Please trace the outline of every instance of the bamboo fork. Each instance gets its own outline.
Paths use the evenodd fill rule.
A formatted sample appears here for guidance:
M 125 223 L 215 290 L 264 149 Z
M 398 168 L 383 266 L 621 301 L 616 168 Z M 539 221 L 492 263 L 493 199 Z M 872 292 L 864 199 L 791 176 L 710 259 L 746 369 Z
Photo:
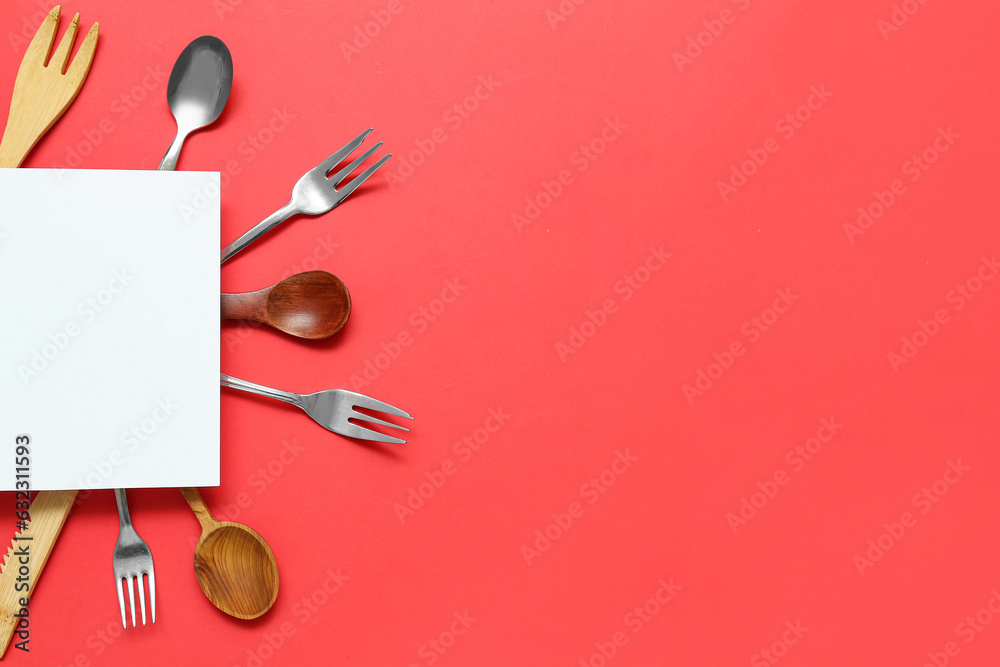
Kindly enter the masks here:
M 67 66 L 79 23 L 79 14 L 76 14 L 59 45 L 49 58 L 59 21 L 60 9 L 58 5 L 49 12 L 30 43 L 20 66 L 15 82 L 9 116 L 0 146 L 0 167 L 18 167 L 39 140 L 63 114 L 78 95 L 91 67 L 98 37 L 99 24 L 95 22 L 84 39 L 74 60 Z
M 98 24 L 92 26 L 71 65 L 66 67 L 77 30 L 79 15 L 75 16 L 58 48 L 46 66 L 46 60 L 53 44 L 61 6 L 56 6 L 48 14 L 29 45 L 17 74 L 7 126 L 0 144 L 0 167 L 18 167 L 40 138 L 61 116 L 77 96 L 89 72 L 97 42 Z M 5 555 L 0 580 L 0 658 L 4 654 L 20 621 L 21 600 L 29 600 L 75 500 L 77 490 L 61 491 L 39 491 L 30 503 L 30 519 L 13 539 Z M 25 548 L 29 548 L 27 583 L 22 579 L 20 554 Z

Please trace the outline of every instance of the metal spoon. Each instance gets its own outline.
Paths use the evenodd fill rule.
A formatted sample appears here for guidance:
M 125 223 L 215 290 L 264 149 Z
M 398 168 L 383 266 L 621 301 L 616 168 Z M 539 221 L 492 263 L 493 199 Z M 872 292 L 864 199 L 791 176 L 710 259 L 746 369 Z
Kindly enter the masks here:
M 212 517 L 196 488 L 180 488 L 181 492 L 194 512 L 203 530 L 195 549 L 194 562 L 199 585 L 212 603 L 223 612 L 240 619 L 255 619 L 269 610 L 276 600 L 279 584 L 276 562 L 272 551 L 267 543 L 257 532 L 245 525 L 232 522 L 219 522 Z
M 291 276 L 270 287 L 251 292 L 221 294 L 221 318 L 253 320 L 269 325 L 293 336 L 310 339 L 322 339 L 337 333 L 347 321 L 351 308 L 350 296 L 346 286 L 337 276 L 323 271 L 309 271 Z
M 191 42 L 182 52 L 175 63 L 168 81 L 167 94 L 168 103 L 177 125 L 177 134 L 159 166 L 158 170 L 174 170 L 183 143 L 188 134 L 212 123 L 219 117 L 228 99 L 233 79 L 233 66 L 230 52 L 221 40 L 212 36 L 202 36 Z

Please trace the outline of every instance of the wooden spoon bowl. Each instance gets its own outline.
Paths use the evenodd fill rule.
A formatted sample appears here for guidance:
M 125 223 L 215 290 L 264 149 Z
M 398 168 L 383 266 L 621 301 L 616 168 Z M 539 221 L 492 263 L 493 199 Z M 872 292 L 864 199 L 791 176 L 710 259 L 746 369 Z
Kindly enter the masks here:
M 243 319 L 257 321 L 271 326 L 294 336 L 310 339 L 320 339 L 329 337 L 340 331 L 349 318 L 351 307 L 350 296 L 346 286 L 337 276 L 324 271 L 309 271 L 291 276 L 270 287 L 248 293 L 222 293 L 221 298 L 221 319 Z
M 279 584 L 276 562 L 270 547 L 257 532 L 245 525 L 232 522 L 219 522 L 212 517 L 198 491 L 192 488 L 180 489 L 201 524 L 203 531 L 195 549 L 194 564 L 199 585 L 212 604 L 229 615 L 242 619 L 254 619 L 268 611 L 276 600 Z

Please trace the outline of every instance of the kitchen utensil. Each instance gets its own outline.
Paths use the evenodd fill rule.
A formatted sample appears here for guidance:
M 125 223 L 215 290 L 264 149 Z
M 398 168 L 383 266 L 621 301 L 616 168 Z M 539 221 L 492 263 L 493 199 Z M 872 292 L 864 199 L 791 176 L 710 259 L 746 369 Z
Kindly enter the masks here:
M 53 45 L 61 7 L 57 6 L 48 13 L 29 45 L 17 74 L 7 125 L 0 146 L 0 167 L 18 167 L 41 137 L 62 115 L 76 98 L 86 79 L 95 53 L 99 27 L 98 22 L 93 24 L 68 70 L 66 64 L 77 31 L 79 15 L 75 17 L 46 68 L 45 61 Z M 0 573 L 0 658 L 4 655 L 20 619 L 16 614 L 22 598 L 30 599 L 77 495 L 76 489 L 37 492 L 30 504 L 30 518 L 23 529 L 13 538 Z M 23 580 L 19 581 L 20 557 L 15 555 L 26 545 L 30 545 L 30 569 L 25 590 Z
M 155 623 L 155 581 L 153 561 L 149 547 L 136 532 L 131 523 L 126 496 L 124 489 L 114 489 L 120 518 L 120 531 L 113 557 L 113 565 L 123 627 L 127 628 L 122 585 L 123 579 L 128 589 L 132 626 L 136 628 L 135 602 L 132 582 L 136 580 L 141 609 L 142 624 L 146 625 L 146 609 L 143 582 L 143 574 L 147 577 L 149 591 L 152 622 Z
M 311 339 L 322 339 L 337 333 L 347 321 L 351 308 L 350 295 L 344 283 L 334 275 L 323 271 L 309 271 L 291 276 L 270 287 L 251 292 L 221 294 L 221 319 L 242 319 L 255 321 L 269 325 L 291 335 Z
M 31 41 L 23 58 L 16 77 L 8 120 L 0 146 L 0 167 L 18 167 L 43 135 L 51 128 L 77 97 L 88 74 L 94 55 L 100 26 L 94 22 L 71 64 L 67 65 L 79 22 L 79 13 L 75 16 L 57 48 L 45 64 L 54 42 L 61 6 L 56 6 L 47 15 Z
M 344 436 L 365 440 L 387 443 L 405 444 L 404 440 L 386 435 L 354 423 L 348 420 L 362 421 L 407 431 L 407 428 L 358 411 L 354 408 L 359 408 L 386 413 L 403 418 L 412 419 L 409 414 L 388 404 L 355 392 L 339 389 L 327 390 L 305 395 L 282 391 L 253 383 L 220 373 L 221 385 L 285 401 L 301 408 L 318 423 L 329 430 Z
M 228 49 L 222 41 L 212 36 L 203 36 L 190 43 L 179 56 L 172 70 L 167 89 L 168 102 L 177 124 L 178 132 L 157 170 L 174 170 L 184 140 L 189 133 L 213 123 L 222 112 L 228 98 L 232 81 L 232 60 Z M 140 603 L 142 622 L 146 625 L 146 612 L 142 576 L 146 575 L 149 587 L 152 622 L 155 623 L 155 581 L 153 560 L 149 547 L 135 531 L 130 519 L 125 489 L 115 488 L 121 527 L 114 553 L 113 562 L 123 627 L 127 627 L 122 586 L 123 578 L 128 589 L 132 623 L 136 628 L 135 605 L 132 579 L 136 579 Z
M 159 166 L 159 170 L 174 170 L 185 138 L 192 132 L 213 123 L 220 115 L 228 99 L 233 79 L 233 64 L 230 52 L 221 40 L 212 36 L 202 36 L 191 42 L 182 52 L 175 63 L 168 81 L 167 92 L 168 104 L 177 124 L 177 134 Z
M 30 598 L 58 538 L 63 525 L 73 505 L 77 492 L 73 491 L 42 491 L 36 494 L 30 504 L 30 519 L 27 523 L 27 527 L 15 535 L 6 553 L 0 580 L 0 658 L 5 653 L 20 619 L 16 614 L 21 608 L 20 600 Z M 21 565 L 27 565 L 27 589 L 22 589 L 25 582 L 17 579 L 24 576 L 19 571 Z M 23 552 L 28 549 L 27 564 L 20 561 L 19 553 Z
M 374 173 L 392 154 L 387 154 L 351 181 L 338 189 L 345 179 L 382 145 L 381 141 L 345 167 L 328 178 L 326 174 L 354 152 L 373 129 L 369 128 L 300 178 L 293 188 L 291 199 L 287 204 L 241 236 L 222 251 L 221 263 L 225 262 L 255 240 L 282 222 L 297 214 L 320 215 L 333 209 Z
M 219 522 L 212 517 L 196 488 L 181 488 L 181 492 L 196 515 L 203 531 L 195 549 L 194 564 L 198 582 L 208 599 L 218 608 L 229 615 L 242 619 L 257 618 L 269 610 L 276 600 L 279 585 L 278 572 L 273 552 L 259 533 L 242 524 L 231 522 Z

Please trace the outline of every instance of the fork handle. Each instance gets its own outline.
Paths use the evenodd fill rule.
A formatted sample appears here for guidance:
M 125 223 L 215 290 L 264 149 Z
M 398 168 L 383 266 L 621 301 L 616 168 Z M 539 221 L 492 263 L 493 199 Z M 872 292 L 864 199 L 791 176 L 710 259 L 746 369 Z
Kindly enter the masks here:
M 255 240 L 295 214 L 300 212 L 291 199 L 287 204 L 245 233 L 222 250 L 221 263 L 225 262 Z
M 252 393 L 281 400 L 302 407 L 302 396 L 298 394 L 283 391 L 250 382 L 220 373 L 221 386 L 233 388 Z
M 131 526 L 130 516 L 127 501 L 125 489 L 121 488 L 115 488 L 114 492 L 120 520 L 120 526 L 122 527 Z

